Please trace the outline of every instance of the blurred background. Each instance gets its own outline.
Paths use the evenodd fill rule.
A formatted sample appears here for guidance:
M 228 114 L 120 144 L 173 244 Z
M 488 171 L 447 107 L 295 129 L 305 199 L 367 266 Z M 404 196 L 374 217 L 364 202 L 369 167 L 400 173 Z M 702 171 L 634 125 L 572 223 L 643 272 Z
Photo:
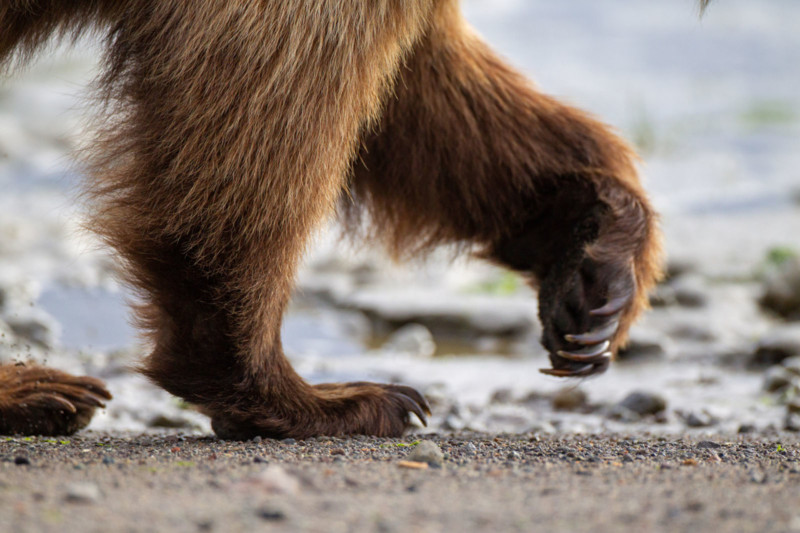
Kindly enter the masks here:
M 360 379 L 405 382 L 426 393 L 435 407 L 430 430 L 548 431 L 771 432 L 799 430 L 800 322 L 800 215 L 800 4 L 794 0 L 719 0 L 700 20 L 694 0 L 603 0 L 463 0 L 466 17 L 497 50 L 547 92 L 592 112 L 621 131 L 640 150 L 643 181 L 663 219 L 670 276 L 653 297 L 654 310 L 633 330 L 632 345 L 606 375 L 590 380 L 565 382 L 537 373 L 549 363 L 538 339 L 535 296 L 513 275 L 445 251 L 420 264 L 394 265 L 379 251 L 340 242 L 335 226 L 320 234 L 309 252 L 284 329 L 284 345 L 299 371 L 314 382 Z M 165 428 L 209 432 L 206 419 L 127 369 L 145 352 L 129 323 L 125 289 L 116 282 L 113 257 L 81 228 L 80 171 L 74 153 L 87 139 L 88 91 L 100 53 L 91 40 L 46 54 L 33 66 L 0 84 L 0 361 L 31 359 L 105 378 L 116 398 L 91 428 L 138 431 Z

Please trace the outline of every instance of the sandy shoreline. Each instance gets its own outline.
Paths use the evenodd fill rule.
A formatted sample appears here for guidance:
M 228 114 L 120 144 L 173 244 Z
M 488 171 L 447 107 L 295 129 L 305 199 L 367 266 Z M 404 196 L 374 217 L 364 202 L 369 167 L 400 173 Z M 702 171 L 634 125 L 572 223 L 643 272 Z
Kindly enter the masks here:
M 800 514 L 796 507 L 800 478 L 798 439 L 794 436 L 711 438 L 632 436 L 559 436 L 463 434 L 429 436 L 445 454 L 442 468 L 413 469 L 401 465 L 419 437 L 396 439 L 355 438 L 347 439 L 322 438 L 296 442 L 272 441 L 223 442 L 210 437 L 185 437 L 177 434 L 132 436 L 89 432 L 69 439 L 0 437 L 0 531 L 236 531 L 270 529 L 290 531 L 704 531 L 800 531 Z

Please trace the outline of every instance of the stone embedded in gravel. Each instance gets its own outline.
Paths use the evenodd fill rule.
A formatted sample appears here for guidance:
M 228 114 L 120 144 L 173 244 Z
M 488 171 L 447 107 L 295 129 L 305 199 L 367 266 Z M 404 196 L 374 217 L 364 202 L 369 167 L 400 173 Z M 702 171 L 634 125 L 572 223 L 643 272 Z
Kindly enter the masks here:
M 433 467 L 441 467 L 444 462 L 444 455 L 440 448 L 433 441 L 424 440 L 414 447 L 405 459 L 408 461 L 426 463 Z
M 697 443 L 696 447 L 702 449 L 717 449 L 722 447 L 722 445 L 713 441 L 709 441 L 705 440 L 707 441 L 702 441 L 698 443 Z
M 751 358 L 750 362 L 750 366 L 759 367 L 769 366 L 778 364 L 791 357 L 796 356 L 800 356 L 800 325 L 788 325 L 774 329 L 762 337 L 757 344 L 755 352 Z
M 100 500 L 101 495 L 99 487 L 95 484 L 90 482 L 77 482 L 67 485 L 65 493 L 65 500 L 68 502 L 75 503 L 88 504 L 95 503 Z
M 667 407 L 667 400 L 658 394 L 644 391 L 635 391 L 623 399 L 618 405 L 635 413 L 640 416 L 652 415 L 664 411 Z
M 794 258 L 786 261 L 768 273 L 764 282 L 764 291 L 759 303 L 766 309 L 788 319 L 800 319 L 800 258 Z
M 256 513 L 259 518 L 266 521 L 282 521 L 286 519 L 286 515 L 285 511 L 279 508 L 273 506 L 265 505 L 258 509 Z
M 17 465 L 30 465 L 31 463 L 29 458 L 24 456 L 18 456 L 14 458 L 14 464 Z
M 587 394 L 581 389 L 576 386 L 569 386 L 561 389 L 554 394 L 552 401 L 553 408 L 557 410 L 572 411 L 580 408 L 586 405 L 588 400 Z
M 289 473 L 282 467 L 278 465 L 269 465 L 264 471 L 237 484 L 237 487 L 247 491 L 253 489 L 257 489 L 270 494 L 278 494 L 295 495 L 300 492 L 300 481 L 296 477 Z

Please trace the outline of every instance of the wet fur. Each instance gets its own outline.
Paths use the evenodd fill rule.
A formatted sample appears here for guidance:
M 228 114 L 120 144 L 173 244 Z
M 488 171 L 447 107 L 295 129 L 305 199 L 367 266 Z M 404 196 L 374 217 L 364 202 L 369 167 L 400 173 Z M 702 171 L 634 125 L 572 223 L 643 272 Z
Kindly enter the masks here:
M 234 438 L 358 434 L 399 435 L 407 425 L 409 411 L 423 417 L 428 405 L 413 388 L 363 383 L 310 386 L 295 373 L 281 351 L 280 324 L 292 290 L 296 268 L 310 236 L 339 206 L 351 230 L 382 240 L 398 256 L 415 255 L 444 244 L 455 245 L 525 274 L 540 291 L 540 315 L 545 328 L 544 343 L 558 372 L 602 372 L 608 358 L 585 367 L 558 354 L 577 347 L 563 338 L 607 323 L 590 313 L 618 295 L 624 302 L 608 353 L 624 344 L 629 326 L 646 306 L 648 292 L 660 274 L 660 249 L 655 217 L 637 179 L 634 153 L 602 123 L 541 93 L 489 50 L 462 19 L 456 0 L 294 1 L 283 2 L 10 0 L 0 10 L 0 64 L 25 63 L 52 34 L 74 36 L 92 28 L 105 33 L 107 54 L 98 94 L 104 111 L 97 140 L 88 158 L 93 227 L 119 253 L 128 280 L 145 302 L 136 313 L 154 348 L 142 364 L 142 372 L 166 390 L 204 409 L 219 436 Z M 9 403 L 9 376 L 0 372 L 0 417 Z

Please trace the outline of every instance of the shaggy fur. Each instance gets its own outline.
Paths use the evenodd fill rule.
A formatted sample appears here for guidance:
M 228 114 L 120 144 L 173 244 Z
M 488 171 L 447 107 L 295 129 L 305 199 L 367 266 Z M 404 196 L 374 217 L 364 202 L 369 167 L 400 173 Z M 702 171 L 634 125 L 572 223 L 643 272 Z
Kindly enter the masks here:
M 382 238 L 398 256 L 413 255 L 443 244 L 456 245 L 525 274 L 539 292 L 544 345 L 551 354 L 554 375 L 581 376 L 603 371 L 647 301 L 646 294 L 659 276 L 659 242 L 654 215 L 639 184 L 632 151 L 603 124 L 540 93 L 488 49 L 461 18 L 457 0 L 290 1 L 8 0 L 0 9 L 0 65 L 26 61 L 51 34 L 76 35 L 93 27 L 106 33 L 107 55 L 99 89 L 105 117 L 89 159 L 94 229 L 118 251 L 129 280 L 145 301 L 137 315 L 154 348 L 141 367 L 151 380 L 207 412 L 218 435 L 229 438 L 364 434 L 400 435 L 411 411 L 423 418 L 429 408 L 420 394 L 408 387 L 361 383 L 310 386 L 295 373 L 281 351 L 280 324 L 291 294 L 295 272 L 310 235 L 333 211 L 338 200 L 353 231 L 369 220 L 370 235 Z M 60 426 L 29 422 L 59 418 L 60 410 L 26 409 L 14 394 L 14 373 L 0 373 L 0 419 L 19 422 L 0 426 L 0 432 L 25 432 Z M 53 373 L 52 382 L 81 379 Z M 64 424 L 61 431 L 75 430 L 81 424 Z M 95 381 L 94 395 L 107 396 Z

